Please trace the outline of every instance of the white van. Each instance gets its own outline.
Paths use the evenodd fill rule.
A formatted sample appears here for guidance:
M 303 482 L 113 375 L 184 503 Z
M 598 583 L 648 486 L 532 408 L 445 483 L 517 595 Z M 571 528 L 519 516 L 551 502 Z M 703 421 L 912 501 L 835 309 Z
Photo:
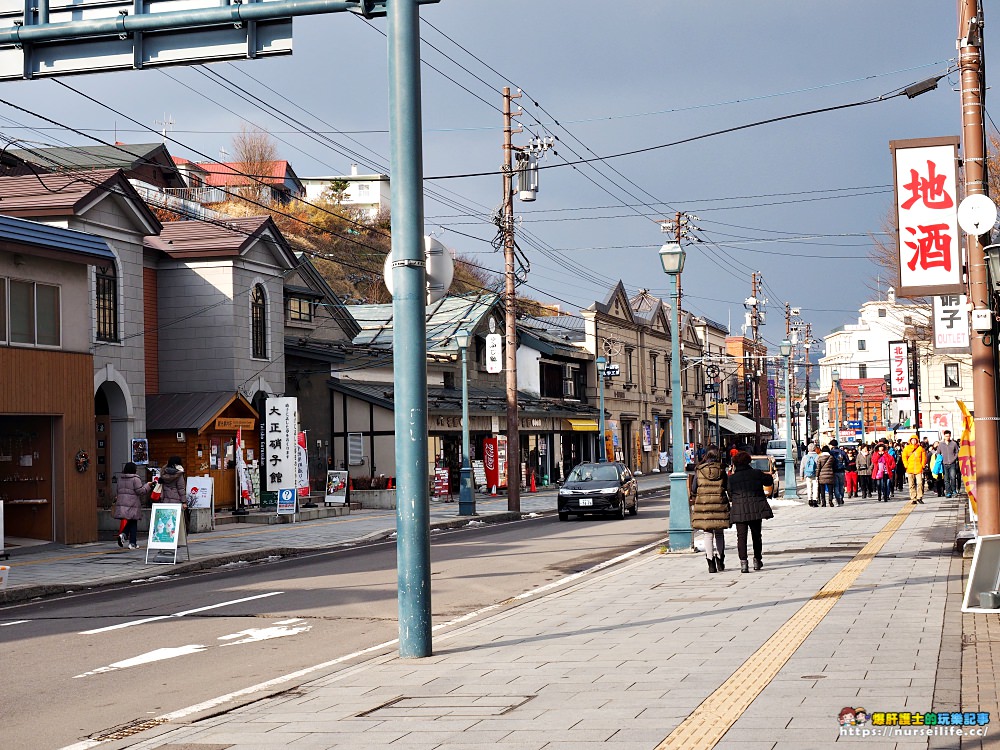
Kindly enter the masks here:
M 775 463 L 778 468 L 784 468 L 787 443 L 786 439 L 775 439 L 768 442 L 766 450 L 766 454 L 774 459 Z M 792 449 L 793 460 L 795 459 L 797 452 L 793 444 Z

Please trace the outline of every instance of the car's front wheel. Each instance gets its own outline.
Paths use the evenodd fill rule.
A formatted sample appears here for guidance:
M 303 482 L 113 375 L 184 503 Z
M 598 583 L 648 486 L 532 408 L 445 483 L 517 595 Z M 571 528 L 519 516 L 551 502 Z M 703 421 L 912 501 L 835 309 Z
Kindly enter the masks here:
M 569 516 L 568 512 L 563 512 L 561 511 L 558 513 L 559 521 L 564 522 L 568 521 L 569 517 Z

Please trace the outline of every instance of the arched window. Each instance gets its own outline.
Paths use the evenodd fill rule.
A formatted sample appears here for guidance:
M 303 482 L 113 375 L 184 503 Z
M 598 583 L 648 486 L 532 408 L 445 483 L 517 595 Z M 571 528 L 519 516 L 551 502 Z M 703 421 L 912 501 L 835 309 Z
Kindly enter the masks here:
M 115 266 L 113 262 L 105 266 L 97 266 L 96 271 L 96 338 L 100 341 L 111 341 L 115 342 L 119 340 L 118 323 L 118 309 L 117 276 Z
M 251 323 L 252 357 L 259 359 L 267 359 L 268 355 L 267 346 L 267 303 L 265 291 L 262 285 L 254 285 L 251 295 Z

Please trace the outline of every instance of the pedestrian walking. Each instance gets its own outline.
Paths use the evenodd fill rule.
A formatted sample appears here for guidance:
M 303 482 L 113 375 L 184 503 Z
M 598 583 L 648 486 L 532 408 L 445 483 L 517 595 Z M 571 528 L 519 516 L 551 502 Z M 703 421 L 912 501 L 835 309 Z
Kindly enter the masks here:
M 858 453 L 856 461 L 861 497 L 866 499 L 872 496 L 873 492 L 872 480 L 871 476 L 872 472 L 872 467 L 871 452 L 867 444 L 863 444 Z
M 704 548 L 707 560 L 709 574 L 725 571 L 724 559 L 725 555 L 724 530 L 730 527 L 730 505 L 727 490 L 728 476 L 721 463 L 718 446 L 710 445 L 707 449 L 695 472 L 692 484 L 691 507 L 691 518 L 692 528 L 703 531 Z
M 891 491 L 895 466 L 895 460 L 888 450 L 887 446 L 881 443 L 877 447 L 876 452 L 872 458 L 872 477 L 876 487 L 878 502 L 888 502 L 891 495 Z
M 952 440 L 950 429 L 943 432 L 943 440 L 939 443 L 938 451 L 942 458 L 945 494 L 949 498 L 960 492 L 960 475 L 958 461 L 959 442 Z
M 846 452 L 847 457 L 845 467 L 845 496 L 856 499 L 858 491 L 857 451 L 850 447 Z
M 129 462 L 123 465 L 123 472 L 118 478 L 113 517 L 125 521 L 125 526 L 118 536 L 118 547 L 124 547 L 127 539 L 129 549 L 137 549 L 137 526 L 142 514 L 141 507 L 142 500 L 147 497 L 152 487 L 152 482 L 143 482 L 137 475 L 137 468 L 135 463 Z
M 829 446 L 824 446 L 817 458 L 818 462 L 817 469 L 818 473 L 819 491 L 821 507 L 827 507 L 827 499 L 829 497 L 830 507 L 836 507 L 836 502 L 834 484 L 835 484 L 834 463 Z
M 818 490 L 819 486 L 818 475 L 818 468 L 816 448 L 815 443 L 810 443 L 802 460 L 800 466 L 800 475 L 804 482 L 806 489 L 806 495 L 808 503 L 810 507 L 818 507 Z
M 764 493 L 764 487 L 773 487 L 773 477 L 767 473 L 751 467 L 751 455 L 741 450 L 734 459 L 734 471 L 728 478 L 728 489 L 731 506 L 730 519 L 737 527 L 737 545 L 742 574 L 749 572 L 747 553 L 747 532 L 751 533 L 754 553 L 753 564 L 754 570 L 759 570 L 763 567 L 762 554 L 762 520 L 773 518 L 773 513 Z
M 893 489 L 902 493 L 905 483 L 905 466 L 902 461 L 902 455 L 903 445 L 902 441 L 897 441 L 894 448 L 893 457 L 895 461 L 893 480 Z
M 924 484 L 924 471 L 927 460 L 926 452 L 915 435 L 909 439 L 908 445 L 903 449 L 902 458 L 909 488 L 909 495 L 912 504 L 923 504 Z
M 931 485 L 938 497 L 945 497 L 945 489 L 943 471 L 943 457 L 937 449 L 937 443 L 935 443 L 930 463 Z
M 834 488 L 837 505 L 843 505 L 845 494 L 847 454 L 839 445 L 837 440 L 830 441 L 830 454 L 833 461 L 834 483 Z
M 160 471 L 159 480 L 162 488 L 160 502 L 169 503 L 180 503 L 184 512 L 185 529 L 190 529 L 189 511 L 187 503 L 186 477 L 180 456 L 171 456 L 168 460 L 167 465 Z

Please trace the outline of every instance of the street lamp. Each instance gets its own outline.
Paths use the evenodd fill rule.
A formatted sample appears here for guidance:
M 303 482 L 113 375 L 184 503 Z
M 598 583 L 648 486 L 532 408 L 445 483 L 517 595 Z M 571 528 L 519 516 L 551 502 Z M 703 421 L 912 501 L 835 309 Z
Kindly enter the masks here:
M 862 424 L 862 442 L 866 442 L 866 418 L 864 397 L 865 385 L 862 383 L 858 385 L 859 397 L 861 401 L 860 415 Z
M 789 500 L 797 499 L 796 475 L 792 447 L 791 403 L 790 398 L 790 377 L 792 344 L 788 339 L 782 341 L 779 347 L 780 354 L 785 359 L 784 377 L 785 399 L 786 442 L 785 459 L 784 499 Z
M 670 476 L 669 544 L 672 551 L 689 550 L 692 546 L 692 531 L 688 498 L 687 475 L 683 468 L 684 453 L 683 410 L 681 387 L 680 326 L 680 279 L 685 259 L 685 252 L 680 243 L 666 243 L 660 248 L 659 255 L 664 272 L 674 279 L 674 301 L 672 305 L 671 366 L 672 438 L 673 470 Z
M 833 417 L 835 424 L 835 438 L 838 444 L 840 443 L 840 415 L 839 404 L 837 404 L 834 413 Z M 840 388 L 840 375 L 838 370 L 834 369 L 831 374 L 832 381 L 838 394 L 838 400 L 842 400 L 842 394 Z
M 598 462 L 607 462 L 605 430 L 604 382 L 607 360 L 602 355 L 596 358 L 596 366 L 599 377 L 599 432 L 598 447 L 599 455 Z
M 471 466 L 469 458 L 470 452 L 470 431 L 468 397 L 468 359 L 467 352 L 471 337 L 468 331 L 460 331 L 455 336 L 456 343 L 461 353 L 462 365 L 462 463 L 460 474 L 459 516 L 476 516 L 476 508 Z

